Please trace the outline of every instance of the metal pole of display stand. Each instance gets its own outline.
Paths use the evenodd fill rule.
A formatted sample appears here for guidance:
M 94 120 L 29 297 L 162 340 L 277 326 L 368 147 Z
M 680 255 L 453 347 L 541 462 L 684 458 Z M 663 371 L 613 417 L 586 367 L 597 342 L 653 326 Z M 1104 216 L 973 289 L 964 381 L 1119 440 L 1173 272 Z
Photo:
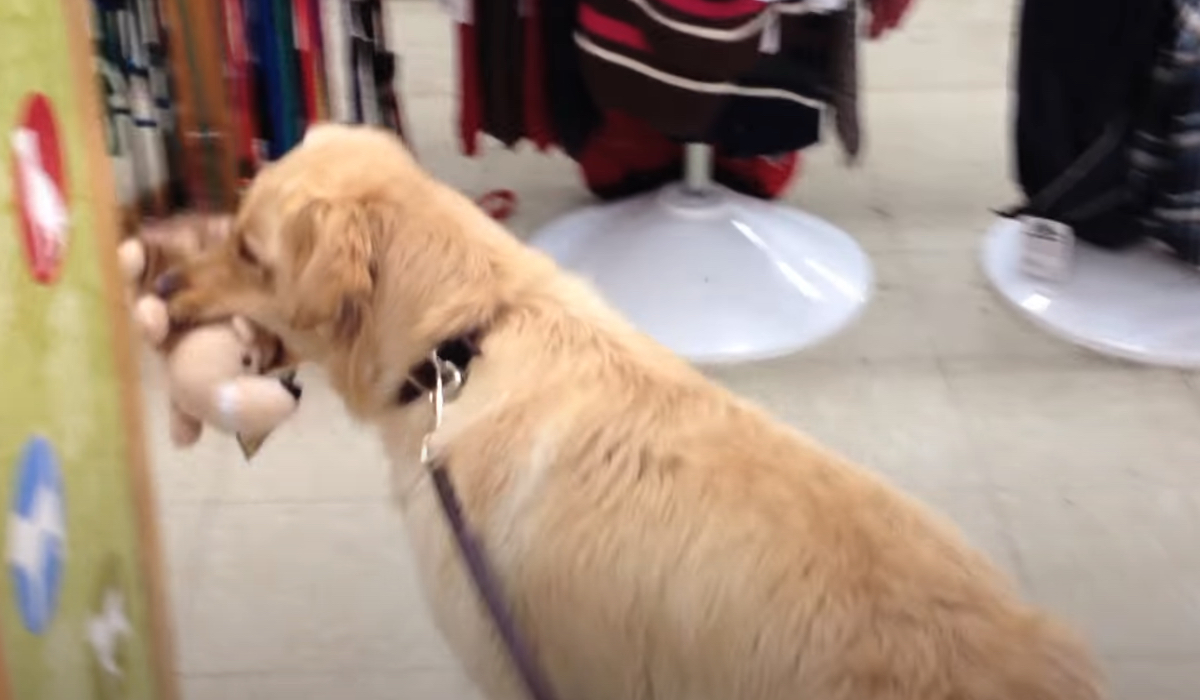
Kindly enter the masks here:
M 712 147 L 706 144 L 688 143 L 685 148 L 684 175 L 684 185 L 689 194 L 700 195 L 708 193 L 712 185 L 712 170 L 713 164 Z

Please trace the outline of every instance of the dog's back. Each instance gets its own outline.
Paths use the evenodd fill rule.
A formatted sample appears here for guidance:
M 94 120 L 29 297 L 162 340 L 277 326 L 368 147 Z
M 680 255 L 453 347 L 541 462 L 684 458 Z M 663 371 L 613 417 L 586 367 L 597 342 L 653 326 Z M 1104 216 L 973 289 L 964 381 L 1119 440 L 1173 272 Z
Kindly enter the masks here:
M 449 457 L 465 486 L 516 608 L 563 700 L 629 698 L 783 700 L 1098 700 L 1102 695 L 1090 655 L 1069 632 L 1017 600 L 1006 578 L 963 541 L 952 526 L 869 473 L 843 460 L 731 395 L 629 328 L 577 282 L 563 278 L 489 332 L 471 392 L 483 397 L 449 443 Z

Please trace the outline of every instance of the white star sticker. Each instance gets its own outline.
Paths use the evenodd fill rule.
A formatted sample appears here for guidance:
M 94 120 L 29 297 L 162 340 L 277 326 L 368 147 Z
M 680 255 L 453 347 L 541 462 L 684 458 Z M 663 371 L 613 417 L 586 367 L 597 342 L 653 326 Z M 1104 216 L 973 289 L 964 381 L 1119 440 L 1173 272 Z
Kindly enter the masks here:
M 23 518 L 13 513 L 9 514 L 7 553 L 9 562 L 25 572 L 32 583 L 31 595 L 38 610 L 46 611 L 49 605 L 46 583 L 43 579 L 47 549 L 47 538 L 62 543 L 65 539 L 65 529 L 62 517 L 62 506 L 58 495 L 50 489 L 38 488 L 34 496 L 34 501 L 28 518 Z
M 119 590 L 110 590 L 105 593 L 102 609 L 99 614 L 89 618 L 87 625 L 87 636 L 99 663 L 104 670 L 114 677 L 119 677 L 123 674 L 117 663 L 117 647 L 121 638 L 131 636 L 133 631 L 124 610 L 124 596 Z

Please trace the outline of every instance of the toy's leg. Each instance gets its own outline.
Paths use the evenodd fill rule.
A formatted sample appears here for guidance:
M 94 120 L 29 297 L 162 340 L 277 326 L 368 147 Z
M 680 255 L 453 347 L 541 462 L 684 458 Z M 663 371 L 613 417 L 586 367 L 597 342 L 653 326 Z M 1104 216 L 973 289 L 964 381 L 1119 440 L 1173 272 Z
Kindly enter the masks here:
M 170 406 L 170 433 L 172 441 L 177 447 L 187 447 L 196 443 L 202 434 L 203 426 L 201 421 L 182 411 L 173 401 Z

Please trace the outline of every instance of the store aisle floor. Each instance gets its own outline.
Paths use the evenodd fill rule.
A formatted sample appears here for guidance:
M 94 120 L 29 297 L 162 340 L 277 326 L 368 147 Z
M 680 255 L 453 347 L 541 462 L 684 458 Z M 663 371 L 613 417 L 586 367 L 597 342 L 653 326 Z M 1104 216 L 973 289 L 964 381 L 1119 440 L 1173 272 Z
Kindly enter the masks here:
M 1007 62 L 1014 8 L 1011 0 L 920 0 L 902 31 L 866 50 L 866 153 L 860 168 L 846 169 L 834 147 L 810 151 L 790 200 L 855 234 L 872 257 L 880 279 L 877 295 L 862 321 L 829 344 L 789 360 L 721 370 L 713 375 L 796 426 L 890 477 L 951 516 L 1038 601 L 1064 614 L 1087 633 L 1105 659 L 1117 700 L 1194 700 L 1200 662 L 1200 376 L 1114 364 L 1053 341 L 1013 317 L 987 290 L 977 269 L 976 252 L 990 209 L 1015 201 L 1008 179 Z M 147 362 L 147 400 L 186 700 L 457 700 L 474 697 L 419 600 L 401 523 L 388 498 L 384 459 L 373 435 L 349 421 L 326 386 L 310 373 L 301 415 L 273 437 L 253 466 L 244 466 L 232 441 L 210 437 L 191 452 L 175 452 L 166 440 L 165 401 L 153 363 Z M 559 157 L 497 151 L 480 162 L 459 157 L 453 138 L 455 102 L 450 26 L 434 2 L 409 0 L 388 7 L 404 56 L 404 97 L 418 155 L 434 172 L 473 195 L 504 185 L 521 197 L 514 227 L 521 235 L 588 200 L 571 163 Z

